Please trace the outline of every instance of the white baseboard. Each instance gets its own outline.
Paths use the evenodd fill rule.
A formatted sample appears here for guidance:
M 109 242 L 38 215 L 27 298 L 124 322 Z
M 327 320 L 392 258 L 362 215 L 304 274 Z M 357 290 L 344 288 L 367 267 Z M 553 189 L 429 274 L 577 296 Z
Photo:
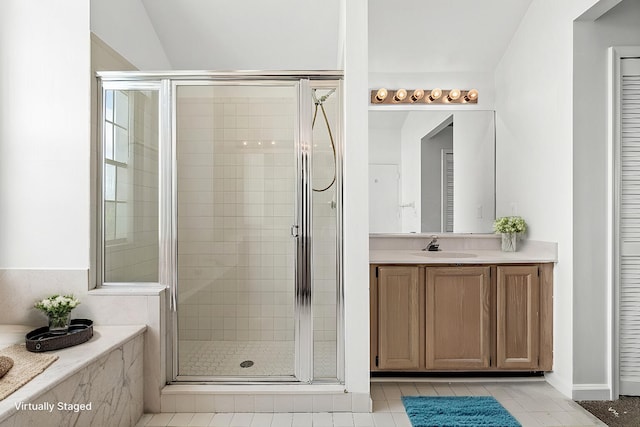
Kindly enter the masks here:
M 572 398 L 572 386 L 571 382 L 569 382 L 563 377 L 554 372 L 549 372 L 544 375 L 546 381 L 552 386 L 560 392 L 569 398 Z
M 574 384 L 571 398 L 578 401 L 583 400 L 607 400 L 611 399 L 611 389 L 608 384 Z

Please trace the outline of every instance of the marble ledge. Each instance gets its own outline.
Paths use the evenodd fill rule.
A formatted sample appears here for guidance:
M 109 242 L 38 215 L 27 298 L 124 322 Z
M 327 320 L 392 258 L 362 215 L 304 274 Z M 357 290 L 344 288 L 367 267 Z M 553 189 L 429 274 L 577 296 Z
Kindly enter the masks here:
M 43 372 L 0 402 L 0 420 L 4 420 L 16 411 L 16 402 L 31 402 L 103 356 L 127 342 L 144 333 L 147 327 L 143 325 L 128 325 L 124 326 L 94 326 L 94 335 L 88 342 L 75 346 L 47 353 L 60 356 L 57 360 Z M 13 344 L 24 342 L 26 333 L 33 329 L 33 326 L 11 325 L 0 325 L 0 346 L 3 348 Z
M 133 295 L 138 296 L 156 296 L 162 294 L 168 287 L 164 285 L 156 284 L 119 284 L 117 285 L 104 285 L 100 287 L 89 290 L 87 294 L 92 295 L 123 296 L 129 296 Z

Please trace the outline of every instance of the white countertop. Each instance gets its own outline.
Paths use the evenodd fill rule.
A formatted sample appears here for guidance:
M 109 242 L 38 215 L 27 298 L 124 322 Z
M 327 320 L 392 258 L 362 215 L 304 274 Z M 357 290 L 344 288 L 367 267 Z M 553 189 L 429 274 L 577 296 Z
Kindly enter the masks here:
M 497 264 L 520 263 L 533 263 L 556 262 L 558 257 L 553 253 L 545 251 L 531 251 L 503 252 L 499 250 L 474 250 L 470 249 L 446 251 L 430 252 L 413 249 L 407 250 L 390 249 L 384 250 L 370 250 L 370 264 Z
M 431 241 L 434 236 L 417 234 L 410 235 L 370 235 L 370 264 L 501 264 L 558 262 L 557 243 L 521 239 L 518 243 L 516 252 L 504 252 L 500 250 L 501 242 L 499 235 L 436 235 L 440 251 L 430 252 L 421 250 Z
M 92 338 L 84 344 L 46 353 L 60 356 L 57 360 L 40 374 L 0 402 L 0 422 L 16 412 L 16 402 L 30 402 L 62 382 L 94 361 L 138 335 L 143 333 L 146 329 L 146 325 L 118 326 L 94 326 L 94 333 Z M 0 348 L 4 348 L 17 343 L 24 343 L 26 333 L 36 328 L 32 326 L 14 325 L 0 325 Z

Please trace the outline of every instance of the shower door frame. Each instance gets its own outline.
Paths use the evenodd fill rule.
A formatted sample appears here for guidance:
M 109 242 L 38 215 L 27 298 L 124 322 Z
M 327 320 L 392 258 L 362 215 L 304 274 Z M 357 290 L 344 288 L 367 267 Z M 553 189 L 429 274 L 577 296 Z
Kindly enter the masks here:
M 337 89 L 341 86 L 342 75 L 331 72 L 309 75 L 300 75 L 296 73 L 275 76 L 270 74 L 260 75 L 242 73 L 208 78 L 197 75 L 187 79 L 180 77 L 171 80 L 171 115 L 172 203 L 172 215 L 173 221 L 171 235 L 172 256 L 171 265 L 173 308 L 172 312 L 171 345 L 172 371 L 169 376 L 173 383 L 223 383 L 240 384 L 263 383 L 313 383 L 313 328 L 312 295 L 313 272 L 312 259 L 312 162 L 311 155 L 312 128 L 311 123 L 312 87 L 321 87 L 317 80 L 334 82 Z M 179 285 L 177 275 L 177 129 L 176 123 L 177 113 L 177 86 L 243 86 L 276 87 L 290 86 L 296 88 L 296 128 L 294 132 L 294 148 L 296 160 L 294 223 L 292 227 L 292 237 L 296 239 L 295 247 L 294 300 L 294 371 L 292 376 L 261 376 L 257 377 L 213 376 L 191 376 L 179 375 L 177 308 L 177 294 Z M 342 194 L 341 147 L 340 144 L 337 156 L 337 198 L 338 202 L 337 217 L 337 302 L 337 383 L 344 383 L 343 357 L 343 325 L 342 256 L 341 247 L 342 235 L 341 198 Z M 341 129 L 338 129 L 338 142 L 342 144 Z
M 132 71 L 103 71 L 96 74 L 99 80 L 99 105 L 102 105 L 102 94 L 105 89 L 137 90 L 151 88 L 159 91 L 160 124 L 159 141 L 159 283 L 170 290 L 168 315 L 171 327 L 166 330 L 166 354 L 169 359 L 166 364 L 168 383 L 258 384 L 263 383 L 344 383 L 344 311 L 342 202 L 343 198 L 343 102 L 338 103 L 338 122 L 336 132 L 336 328 L 336 381 L 328 380 L 314 381 L 313 372 L 312 255 L 312 193 L 311 171 L 312 162 L 311 89 L 316 88 L 336 87 L 338 96 L 342 94 L 343 73 L 339 71 L 240 71 L 231 72 L 197 71 L 146 72 Z M 176 132 L 176 86 L 193 84 L 219 85 L 296 86 L 298 90 L 295 137 L 296 163 L 296 200 L 295 209 L 296 225 L 301 233 L 296 238 L 295 304 L 294 317 L 296 349 L 294 375 L 283 377 L 258 377 L 178 376 L 177 294 L 177 185 Z M 105 285 L 102 269 L 102 244 L 98 238 L 97 259 L 97 286 Z M 98 132 L 102 126 L 102 108 L 99 108 Z M 98 179 L 97 195 L 101 195 L 101 180 Z M 150 283 L 125 284 L 144 287 Z M 102 167 L 98 160 L 98 171 Z
M 254 80 L 250 79 L 238 80 L 187 80 L 177 79 L 171 81 L 172 105 L 171 111 L 172 135 L 171 142 L 173 170 L 172 177 L 174 221 L 172 233 L 175 238 L 175 253 L 173 273 L 175 284 L 172 289 L 172 299 L 175 303 L 172 318 L 173 343 L 172 357 L 173 367 L 172 380 L 179 383 L 208 381 L 237 383 L 251 381 L 276 382 L 311 382 L 312 374 L 312 339 L 313 335 L 311 313 L 311 247 L 310 243 L 311 219 L 310 206 L 311 184 L 310 180 L 311 174 L 307 143 L 311 137 L 310 132 L 301 117 L 310 117 L 311 95 L 308 80 Z M 294 135 L 295 175 L 294 179 L 296 184 L 294 202 L 293 222 L 291 226 L 291 236 L 296 239 L 293 283 L 294 287 L 294 363 L 292 375 L 260 377 L 242 377 L 219 375 L 179 375 L 179 346 L 177 310 L 177 295 L 179 287 L 177 260 L 178 251 L 177 244 L 177 214 L 177 173 L 178 169 L 177 158 L 177 94 L 179 86 L 204 87 L 227 87 L 231 86 L 252 87 L 286 87 L 295 89 L 296 96 L 294 100 L 296 106 Z

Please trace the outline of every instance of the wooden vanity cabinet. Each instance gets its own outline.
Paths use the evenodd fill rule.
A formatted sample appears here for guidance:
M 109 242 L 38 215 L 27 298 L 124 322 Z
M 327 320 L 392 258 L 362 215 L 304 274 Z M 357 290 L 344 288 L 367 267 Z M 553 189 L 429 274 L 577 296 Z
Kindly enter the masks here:
M 371 266 L 371 371 L 548 371 L 552 369 L 552 264 L 532 264 L 528 265 L 481 265 L 459 266 L 391 265 Z
M 511 267 L 497 267 L 497 279 L 496 294 L 497 298 L 496 341 L 497 358 L 496 362 L 497 368 L 537 369 L 538 364 L 539 332 L 539 291 L 538 266 L 513 266 Z
M 416 370 L 420 368 L 420 349 L 421 339 L 420 316 L 421 308 L 420 299 L 419 268 L 409 266 L 407 267 L 378 267 L 378 274 L 379 283 L 378 288 L 378 367 L 383 370 L 390 369 L 397 369 Z
M 426 369 L 469 369 L 488 368 L 490 364 L 490 267 L 438 267 L 440 268 L 426 268 Z
M 537 265 L 507 266 L 496 266 L 496 367 L 500 369 L 548 371 L 552 370 L 553 324 L 552 320 L 553 304 L 552 290 L 553 286 L 553 264 L 539 264 Z

